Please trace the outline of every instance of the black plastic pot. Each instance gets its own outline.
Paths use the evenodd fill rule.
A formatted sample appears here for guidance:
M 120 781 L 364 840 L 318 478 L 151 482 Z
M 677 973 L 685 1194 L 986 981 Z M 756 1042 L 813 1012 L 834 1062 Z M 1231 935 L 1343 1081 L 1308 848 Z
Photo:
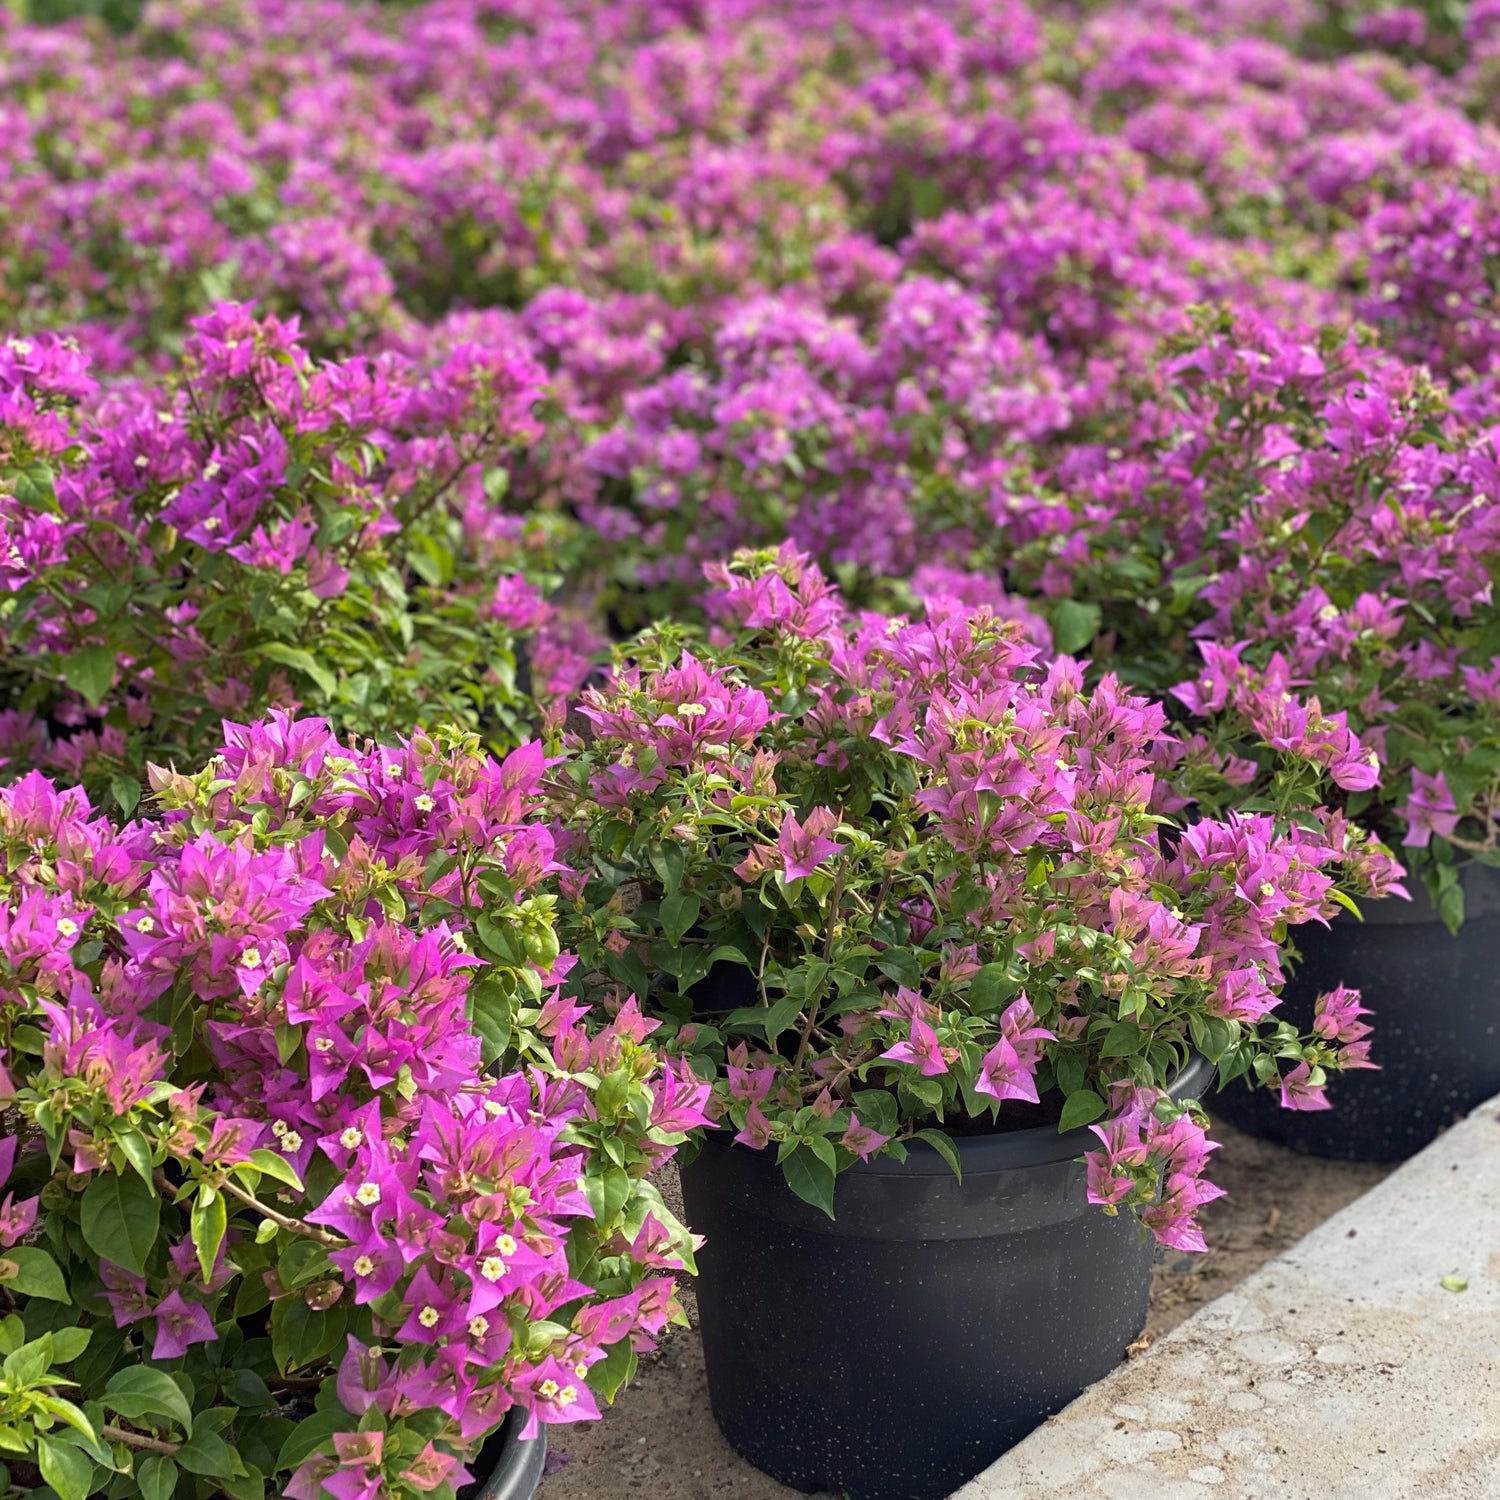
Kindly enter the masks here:
M 456 1500 L 532 1500 L 542 1478 L 547 1449 L 546 1428 L 542 1428 L 536 1438 L 523 1441 L 517 1436 L 521 1425 L 518 1419 L 508 1419 L 503 1426 L 486 1441 L 469 1467 L 475 1479 L 457 1491 Z
M 796 1489 L 844 1491 L 855 1500 L 941 1500 L 1118 1363 L 1145 1321 L 1154 1248 L 1128 1216 L 1110 1218 L 1086 1202 L 1084 1167 L 1075 1159 L 1098 1142 L 1086 1129 L 1060 1135 L 1051 1127 L 956 1140 L 964 1171 L 961 1184 L 934 1150 L 917 1143 L 904 1164 L 882 1157 L 840 1174 L 833 1221 L 789 1192 L 771 1154 L 712 1139 L 681 1175 L 688 1223 L 705 1235 L 697 1291 L 713 1414 L 729 1443 L 756 1467 Z M 1173 1090 L 1180 1097 L 1197 1097 L 1214 1074 L 1210 1063 L 1195 1057 Z
M 1467 918 L 1456 938 L 1442 924 L 1419 882 L 1412 881 L 1413 901 L 1389 900 L 1363 903 L 1364 922 L 1343 914 L 1327 929 L 1311 924 L 1296 929 L 1295 938 L 1305 957 L 1276 1014 L 1306 1029 L 1311 1024 L 1315 996 L 1341 983 L 1360 989 L 1372 1015 L 1371 1057 L 1381 1068 L 1333 1076 L 1327 1089 L 1330 1111 L 1286 1111 L 1268 1090 L 1251 1091 L 1238 1080 L 1207 1101 L 1211 1112 L 1247 1132 L 1314 1156 L 1375 1162 L 1403 1161 L 1480 1103 L 1500 1092 L 1500 870 L 1475 865 L 1461 872 Z

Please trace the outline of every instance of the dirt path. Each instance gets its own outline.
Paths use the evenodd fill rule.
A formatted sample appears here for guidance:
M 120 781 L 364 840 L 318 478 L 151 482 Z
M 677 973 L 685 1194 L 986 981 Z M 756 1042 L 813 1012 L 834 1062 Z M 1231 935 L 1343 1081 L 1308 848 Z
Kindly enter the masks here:
M 791 1500 L 797 1494 L 756 1471 L 733 1453 L 715 1428 L 709 1409 L 701 1344 L 695 1331 L 679 1330 L 670 1337 L 600 1422 L 554 1430 L 553 1470 L 542 1483 L 538 1500 Z M 1228 1193 L 1206 1208 L 1202 1217 L 1211 1251 L 1205 1256 L 1171 1256 L 1155 1273 L 1146 1337 L 1159 1337 L 1380 1180 L 1389 1168 L 1304 1158 L 1219 1124 L 1214 1134 L 1225 1145 L 1215 1158 L 1212 1176 Z M 684 1299 L 691 1318 L 696 1312 L 690 1290 Z

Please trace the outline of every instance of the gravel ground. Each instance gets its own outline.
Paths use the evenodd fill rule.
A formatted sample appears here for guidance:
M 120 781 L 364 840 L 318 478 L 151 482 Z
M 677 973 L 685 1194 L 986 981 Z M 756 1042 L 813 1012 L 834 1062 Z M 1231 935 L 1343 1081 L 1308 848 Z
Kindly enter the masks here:
M 741 1461 L 720 1436 L 710 1414 L 701 1342 L 694 1330 L 675 1330 L 600 1422 L 556 1429 L 550 1474 L 542 1481 L 538 1500 L 792 1500 L 796 1494 Z M 1220 1124 L 1214 1132 L 1225 1148 L 1215 1156 L 1213 1176 L 1228 1192 L 1204 1210 L 1203 1221 L 1211 1251 L 1203 1257 L 1172 1256 L 1156 1270 L 1148 1321 L 1139 1347 L 1170 1330 L 1204 1303 L 1215 1298 L 1379 1181 L 1390 1168 L 1304 1158 Z M 691 1320 L 697 1318 L 690 1288 L 684 1298 Z M 675 1194 L 675 1176 L 663 1189 Z

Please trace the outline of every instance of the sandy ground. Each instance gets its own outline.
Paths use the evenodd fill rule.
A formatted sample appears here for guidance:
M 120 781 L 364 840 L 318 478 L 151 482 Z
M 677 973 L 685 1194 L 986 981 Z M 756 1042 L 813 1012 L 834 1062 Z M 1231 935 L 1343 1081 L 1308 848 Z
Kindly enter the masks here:
M 796 1493 L 763 1475 L 739 1458 L 719 1435 L 710 1414 L 701 1344 L 695 1330 L 676 1330 L 600 1422 L 553 1430 L 552 1471 L 542 1482 L 537 1500 L 793 1500 Z M 1210 1249 L 1206 1256 L 1172 1256 L 1156 1270 L 1148 1321 L 1141 1346 L 1171 1329 L 1204 1303 L 1215 1298 L 1375 1184 L 1390 1168 L 1304 1158 L 1220 1124 L 1214 1133 L 1224 1146 L 1215 1158 L 1212 1176 L 1228 1193 L 1204 1210 L 1203 1221 Z M 683 1298 L 691 1319 L 697 1314 L 689 1288 Z M 675 1193 L 675 1179 L 663 1188 Z

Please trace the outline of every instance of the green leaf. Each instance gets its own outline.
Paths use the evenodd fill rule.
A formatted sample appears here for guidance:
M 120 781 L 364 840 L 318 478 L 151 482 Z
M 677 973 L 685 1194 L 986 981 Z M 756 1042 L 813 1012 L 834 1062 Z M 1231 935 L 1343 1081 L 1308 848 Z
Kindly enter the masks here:
M 337 679 L 330 670 L 315 659 L 308 651 L 279 642 L 272 642 L 260 647 L 260 655 L 267 659 L 291 667 L 309 677 L 326 696 L 332 697 L 337 691 Z
M 108 645 L 96 645 L 83 648 L 64 657 L 61 666 L 65 682 L 88 701 L 91 706 L 98 706 L 110 689 L 115 674 L 117 658 L 115 650 Z
M 1088 1124 L 1102 1116 L 1106 1109 L 1105 1101 L 1091 1089 L 1080 1089 L 1069 1095 L 1064 1105 L 1059 1124 L 1059 1132 L 1063 1133 Z
M 89 1329 L 74 1327 L 54 1329 L 51 1334 L 54 1348 L 54 1363 L 61 1365 L 70 1363 L 81 1355 L 89 1345 L 92 1335 Z
M 638 1360 L 638 1356 L 626 1338 L 611 1346 L 605 1357 L 590 1368 L 587 1376 L 588 1384 L 607 1402 L 612 1402 L 619 1391 L 634 1374 Z
M 39 1435 L 37 1439 L 38 1447 L 38 1466 L 45 1482 L 54 1490 L 61 1500 L 86 1500 L 92 1491 L 94 1465 L 86 1455 L 71 1444 Z
M 1468 1290 L 1468 1283 L 1466 1279 L 1451 1275 L 1443 1278 L 1440 1284 L 1444 1290 L 1454 1293 L 1460 1293 Z
M 1113 1025 L 1102 1044 L 1100 1057 L 1109 1058 L 1130 1056 L 1142 1050 L 1148 1039 L 1147 1034 L 1134 1021 L 1120 1021 Z
M 145 1455 L 137 1458 L 134 1467 L 134 1476 L 143 1500 L 170 1500 L 175 1490 L 179 1472 L 176 1463 L 169 1457 L 157 1455 Z
M 234 1500 L 265 1500 L 265 1477 L 258 1468 L 247 1467 L 245 1474 L 237 1476 L 221 1477 L 219 1483 L 222 1490 Z
M 124 816 L 128 818 L 134 811 L 141 799 L 141 784 L 137 777 L 127 774 L 121 774 L 111 780 L 110 789 Z
M 334 1411 L 319 1411 L 299 1423 L 282 1445 L 276 1463 L 278 1469 L 295 1468 L 313 1454 L 333 1449 L 330 1439 L 334 1432 L 351 1430 L 354 1419 L 341 1409 Z
M 115 1135 L 115 1143 L 142 1181 L 150 1186 L 152 1179 L 151 1147 L 145 1136 L 138 1130 L 129 1128 L 117 1129 Z
M 783 1162 L 783 1170 L 788 1187 L 800 1198 L 833 1218 L 833 1195 L 836 1172 L 833 1164 L 823 1159 L 817 1152 L 806 1145 L 800 1144 Z
M 1056 648 L 1059 652 L 1070 655 L 1082 650 L 1091 644 L 1102 620 L 1102 612 L 1099 605 L 1065 598 L 1053 607 L 1050 618 Z
M 647 849 L 647 857 L 654 871 L 662 881 L 665 891 L 669 894 L 675 893 L 681 880 L 685 866 L 685 852 L 679 843 L 654 843 Z
M 916 1138 L 925 1142 L 938 1152 L 950 1167 L 958 1180 L 962 1182 L 962 1172 L 960 1160 L 956 1145 L 952 1138 L 943 1132 L 930 1128 L 925 1128 L 915 1133 Z
M 147 1258 L 158 1236 L 160 1219 L 160 1196 L 133 1174 L 123 1176 L 112 1174 L 97 1176 L 82 1196 L 82 1230 L 86 1243 L 97 1254 L 137 1275 L 145 1275 Z
M 277 1276 L 286 1290 L 294 1290 L 330 1273 L 331 1266 L 326 1249 L 314 1241 L 300 1238 L 293 1241 L 280 1256 L 277 1267 Z
M 1007 963 L 989 963 L 980 968 L 970 981 L 969 999 L 972 1009 L 979 1013 L 986 1013 L 997 1010 L 1020 989 L 1020 981 L 1012 978 Z
M 188 1472 L 223 1481 L 232 1475 L 238 1465 L 233 1449 L 216 1433 L 201 1425 L 190 1439 L 179 1448 L 175 1456 L 178 1464 Z
M 1452 935 L 1456 936 L 1459 930 L 1463 926 L 1465 913 L 1465 900 L 1463 887 L 1456 882 L 1443 889 L 1438 899 L 1438 913 Z
M 1327 891 L 1327 895 L 1362 922 L 1364 919 L 1360 908 L 1353 898 L 1336 887 L 1332 887 Z
M 215 1264 L 227 1227 L 227 1211 L 223 1192 L 205 1183 L 200 1186 L 191 1214 L 191 1234 L 204 1282 L 212 1282 Z
M 632 1180 L 626 1172 L 617 1168 L 612 1168 L 604 1172 L 586 1177 L 587 1194 L 597 1222 L 601 1229 L 606 1229 L 613 1224 L 630 1197 L 632 1189 Z
M 682 891 L 663 898 L 659 906 L 659 918 L 664 934 L 674 943 L 678 944 L 701 915 L 701 903 L 697 897 Z
M 341 1304 L 322 1311 L 313 1309 L 300 1297 L 278 1303 L 278 1316 L 273 1316 L 272 1335 L 273 1351 L 279 1371 L 286 1373 L 308 1366 L 329 1353 L 342 1341 L 347 1325 L 347 1309 Z
M 49 1253 L 36 1248 L 22 1246 L 0 1253 L 0 1261 L 8 1261 L 16 1267 L 16 1273 L 0 1282 L 7 1290 L 27 1296 L 69 1304 L 70 1300 L 62 1273 Z
M 164 1417 L 175 1423 L 187 1434 L 191 1434 L 193 1425 L 191 1407 L 181 1388 L 166 1372 L 139 1364 L 118 1370 L 110 1379 L 101 1398 L 101 1404 L 132 1421 L 148 1416 Z

